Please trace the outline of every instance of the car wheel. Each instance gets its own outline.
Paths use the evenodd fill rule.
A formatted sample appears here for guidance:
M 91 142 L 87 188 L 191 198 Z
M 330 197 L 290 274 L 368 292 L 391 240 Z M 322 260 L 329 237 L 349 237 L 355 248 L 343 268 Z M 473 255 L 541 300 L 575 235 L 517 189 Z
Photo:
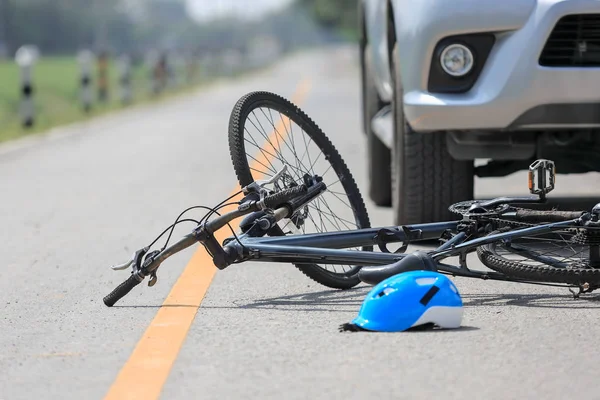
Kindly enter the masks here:
M 393 104 L 394 120 L 394 144 L 392 148 L 392 204 L 394 215 L 394 223 L 398 225 L 434 222 L 457 219 L 456 215 L 451 214 L 447 209 L 452 203 L 473 199 L 474 175 L 474 166 L 472 161 L 459 161 L 452 158 L 448 151 L 444 132 L 437 132 L 421 134 L 413 131 L 404 118 L 403 103 L 403 91 L 400 78 L 398 44 L 394 47 L 391 63 L 394 86 Z
M 367 140 L 368 190 L 370 199 L 378 206 L 390 207 L 391 203 L 391 151 L 374 133 L 371 127 L 371 121 L 374 116 L 384 105 L 379 96 L 373 78 L 372 61 L 369 46 L 367 45 L 364 50 L 363 56 L 364 61 L 363 68 L 363 100 L 364 108 L 363 112 L 364 124 L 364 128 Z

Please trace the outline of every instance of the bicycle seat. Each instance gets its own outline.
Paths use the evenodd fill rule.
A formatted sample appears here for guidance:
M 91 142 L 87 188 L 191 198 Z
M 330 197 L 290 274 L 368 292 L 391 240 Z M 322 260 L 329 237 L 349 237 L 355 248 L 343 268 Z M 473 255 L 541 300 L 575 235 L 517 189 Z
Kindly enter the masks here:
M 394 263 L 381 266 L 366 266 L 361 268 L 358 275 L 360 280 L 364 283 L 371 285 L 375 285 L 386 279 L 398 274 L 405 272 L 420 270 L 437 271 L 436 263 L 428 253 L 418 250 L 407 255 L 400 260 Z

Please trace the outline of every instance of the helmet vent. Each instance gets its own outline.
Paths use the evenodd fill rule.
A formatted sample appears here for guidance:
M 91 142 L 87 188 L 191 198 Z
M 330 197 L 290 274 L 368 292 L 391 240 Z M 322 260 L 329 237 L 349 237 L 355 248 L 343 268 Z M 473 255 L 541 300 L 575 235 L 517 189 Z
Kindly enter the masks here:
M 425 294 L 421 299 L 420 302 L 423 306 L 426 306 L 431 300 L 436 293 L 440 290 L 439 287 L 435 286 L 432 286 Z
M 417 284 L 421 286 L 430 285 L 434 284 L 437 281 L 437 277 L 423 277 L 421 278 L 416 278 L 415 281 Z
M 396 289 L 391 287 L 387 287 L 377 294 L 377 297 L 382 297 L 386 295 L 395 291 Z

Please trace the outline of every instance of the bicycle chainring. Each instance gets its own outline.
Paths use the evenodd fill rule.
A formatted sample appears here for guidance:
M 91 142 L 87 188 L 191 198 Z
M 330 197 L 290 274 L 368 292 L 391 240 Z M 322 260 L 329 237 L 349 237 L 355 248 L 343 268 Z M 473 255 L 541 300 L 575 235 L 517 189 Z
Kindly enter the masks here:
M 482 202 L 479 200 L 469 200 L 467 201 L 459 202 L 451 205 L 448 209 L 451 212 L 460 215 L 464 217 L 491 217 L 496 216 L 505 211 L 509 209 L 510 206 L 508 204 L 504 204 L 497 206 L 492 209 L 488 209 L 481 207 L 476 206 Z

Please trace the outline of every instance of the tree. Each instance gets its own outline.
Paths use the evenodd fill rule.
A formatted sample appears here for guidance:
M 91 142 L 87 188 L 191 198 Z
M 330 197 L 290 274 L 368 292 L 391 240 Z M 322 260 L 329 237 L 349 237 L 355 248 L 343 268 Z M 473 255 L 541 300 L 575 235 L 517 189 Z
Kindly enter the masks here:
M 358 31 L 358 7 L 357 0 L 297 0 L 298 3 L 308 9 L 312 14 L 320 25 L 330 30 L 335 30 L 354 37 Z

